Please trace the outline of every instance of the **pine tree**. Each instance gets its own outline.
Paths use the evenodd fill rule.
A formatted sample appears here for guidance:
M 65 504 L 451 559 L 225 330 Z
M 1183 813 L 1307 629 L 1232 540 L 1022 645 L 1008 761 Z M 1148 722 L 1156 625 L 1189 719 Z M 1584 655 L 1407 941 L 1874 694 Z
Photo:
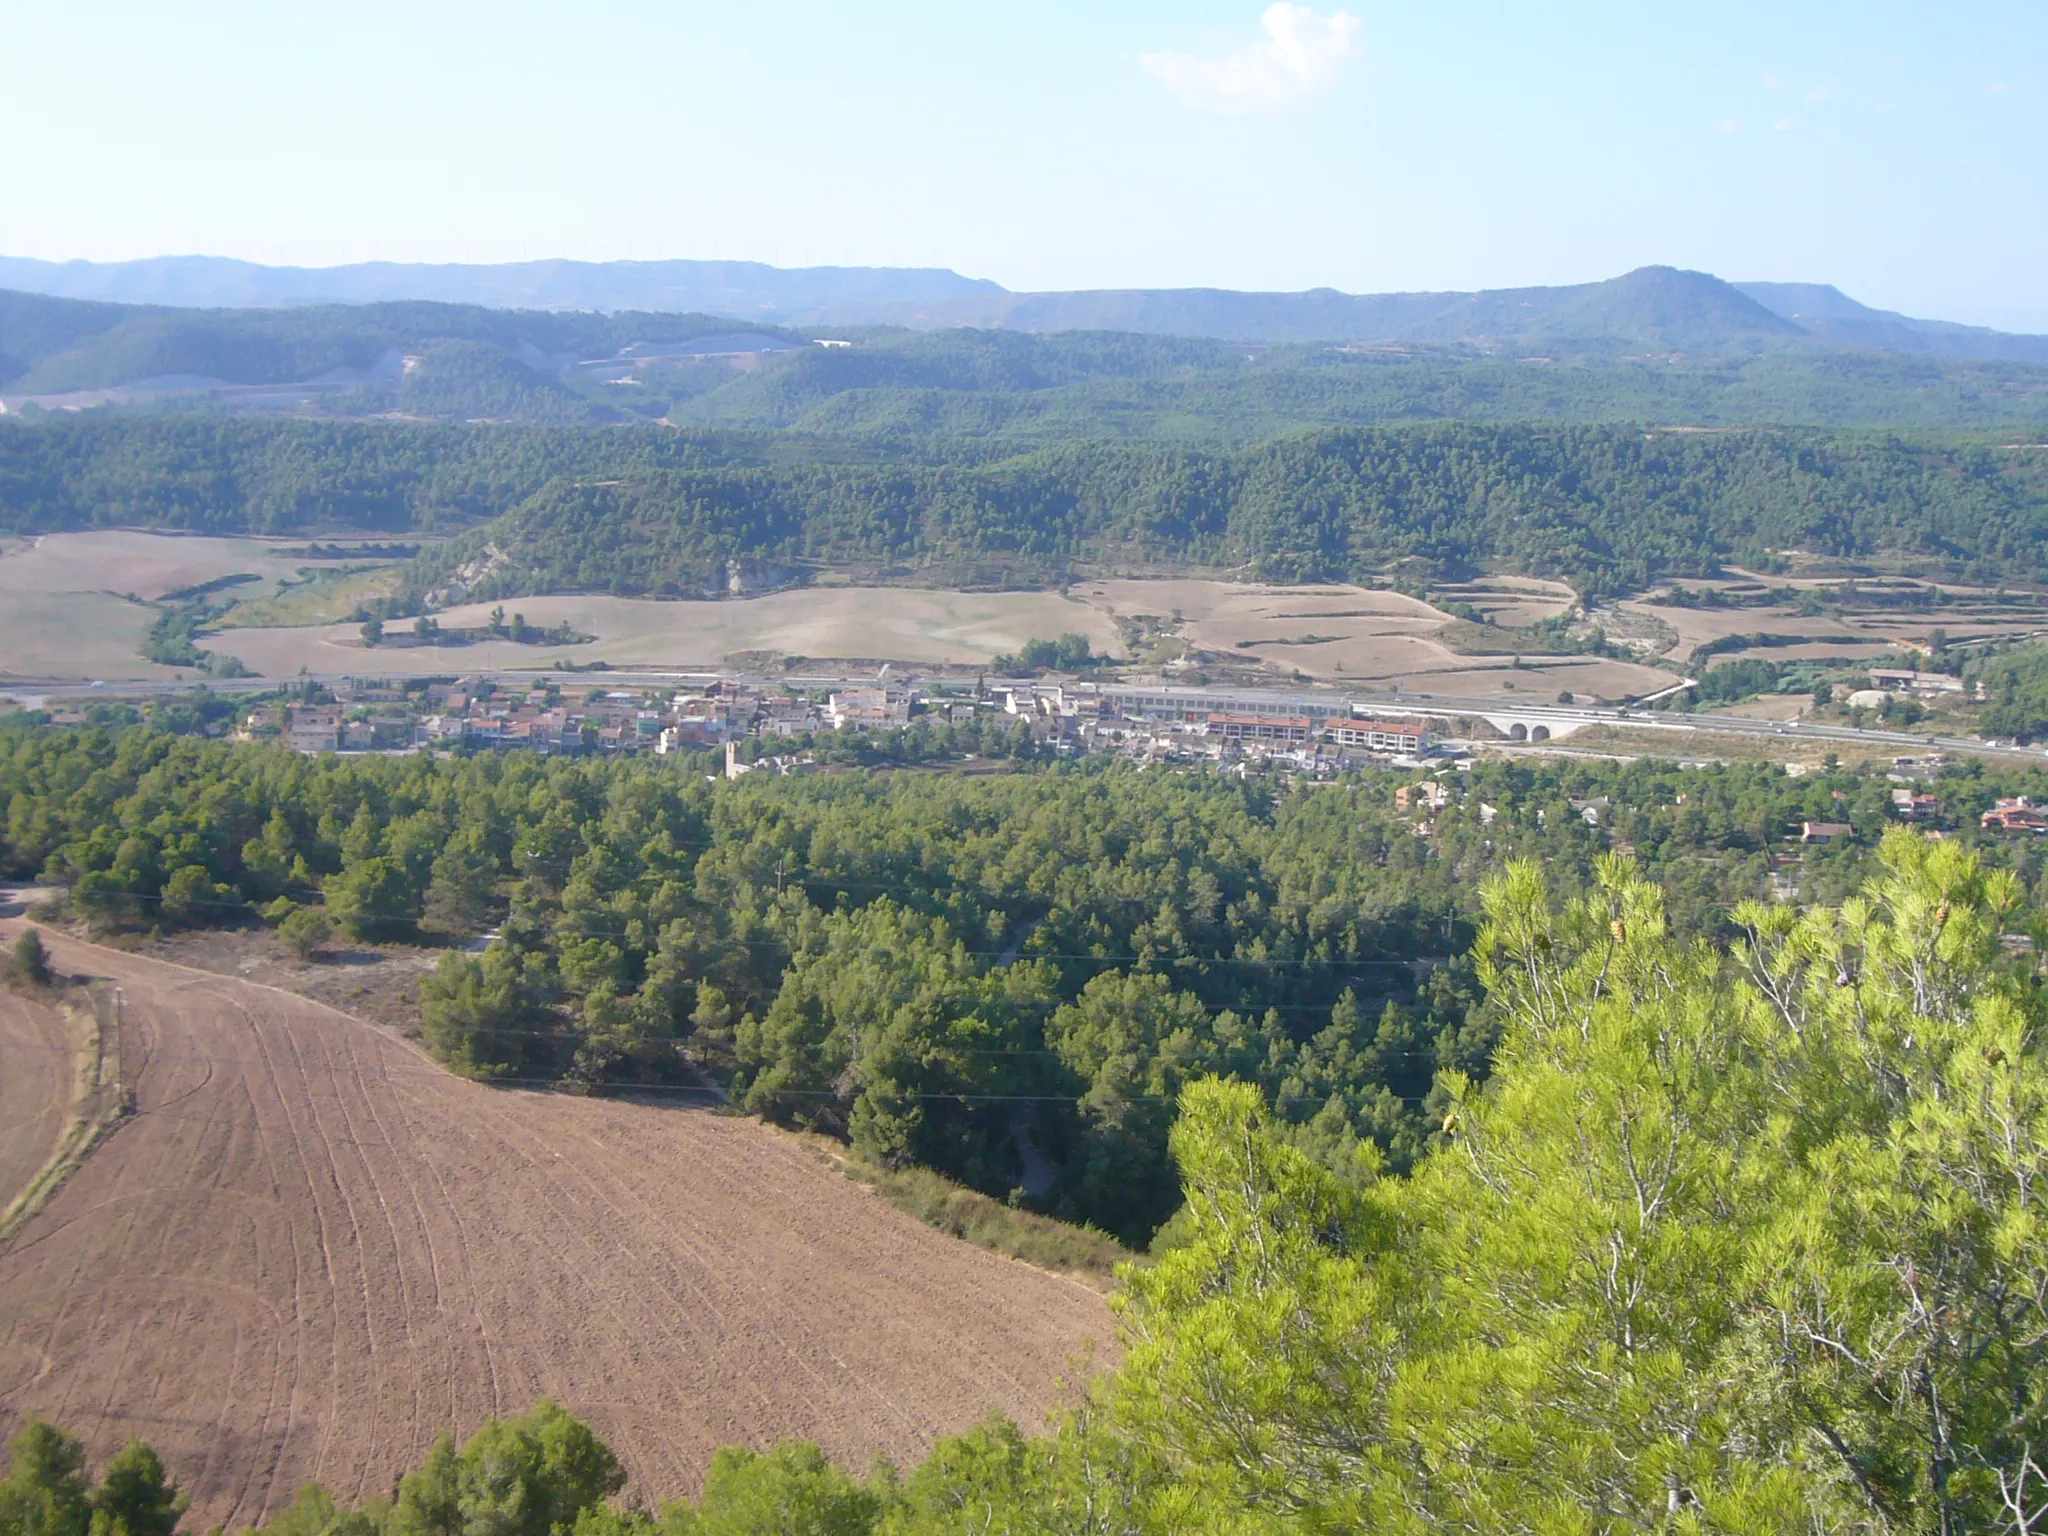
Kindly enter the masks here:
M 1253 1087 L 1205 1081 L 1186 1092 L 1173 1143 L 1189 1192 L 1177 1248 L 1127 1280 L 1132 1345 L 1116 1397 L 1122 1431 L 1167 1458 L 1178 1497 L 1216 1508 L 1297 1516 L 1312 1529 L 2039 1530 L 2048 1497 L 2048 1250 L 2035 1207 L 2048 1178 L 2048 1077 L 2040 996 L 2005 966 L 1997 937 L 2019 907 L 2020 886 L 1957 848 L 1897 831 L 1882 844 L 1882 873 L 1838 911 L 1742 906 L 1743 942 L 1726 955 L 1669 934 L 1660 891 L 1624 860 L 1604 859 L 1594 891 L 1554 909 L 1536 865 L 1518 864 L 1487 886 L 1478 968 L 1505 1020 L 1495 1079 L 1484 1090 L 1451 1072 L 1439 1147 L 1408 1180 L 1341 1181 L 1276 1136 Z
M 171 1536 L 188 1502 L 168 1478 L 156 1452 L 137 1438 L 133 1440 L 108 1463 L 100 1484 L 92 1494 L 91 1536 Z
M 10 1442 L 11 1465 L 9 1477 L 0 1482 L 0 1530 L 12 1536 L 85 1536 L 91 1520 L 90 1484 L 85 1471 L 86 1455 L 83 1443 L 32 1414 Z
M 14 945 L 10 963 L 10 971 L 18 981 L 37 988 L 50 986 L 53 978 L 46 949 L 38 931 L 32 927 L 23 932 Z

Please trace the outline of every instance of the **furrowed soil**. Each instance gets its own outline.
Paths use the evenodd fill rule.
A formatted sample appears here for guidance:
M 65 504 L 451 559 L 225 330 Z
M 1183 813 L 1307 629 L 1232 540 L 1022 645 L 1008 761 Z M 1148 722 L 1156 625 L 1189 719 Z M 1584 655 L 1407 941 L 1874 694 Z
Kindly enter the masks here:
M 631 1492 L 648 1503 L 695 1490 L 717 1446 L 810 1437 L 852 1469 L 880 1453 L 905 1462 L 992 1412 L 1034 1425 L 1065 1399 L 1085 1357 L 1110 1364 L 1112 1327 L 1103 1298 L 1083 1286 L 935 1233 L 760 1124 L 679 1103 L 619 1102 L 486 1087 L 454 1077 L 392 1033 L 309 1000 L 246 982 L 61 938 L 49 939 L 56 965 L 122 988 L 121 1065 L 136 1108 L 0 1251 L 0 1435 L 35 1411 L 88 1438 L 97 1463 L 135 1434 L 152 1441 L 194 1500 L 188 1528 L 259 1523 L 315 1478 L 347 1502 L 386 1492 L 444 1430 L 462 1434 L 545 1393 L 592 1422 L 629 1468 Z
M 54 1155 L 71 1112 L 78 1056 L 77 1028 L 52 1001 L 21 996 L 0 986 L 0 1212 L 6 1211 Z

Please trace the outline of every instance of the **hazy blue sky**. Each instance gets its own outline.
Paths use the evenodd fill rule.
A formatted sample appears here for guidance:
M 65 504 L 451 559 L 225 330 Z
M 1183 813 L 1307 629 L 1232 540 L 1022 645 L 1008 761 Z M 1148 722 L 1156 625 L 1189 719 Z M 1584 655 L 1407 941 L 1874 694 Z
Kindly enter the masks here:
M 193 251 L 296 263 L 676 256 L 949 267 L 1019 288 L 1196 284 L 1365 291 L 1573 282 L 1660 261 L 1745 278 L 1834 281 L 1866 303 L 2048 332 L 2048 0 L 2019 3 L 1460 3 L 1456 0 L 1126 3 L 686 3 L 682 0 L 264 3 L 0 0 L 0 66 L 9 136 L 0 160 L 0 254 L 108 259 Z

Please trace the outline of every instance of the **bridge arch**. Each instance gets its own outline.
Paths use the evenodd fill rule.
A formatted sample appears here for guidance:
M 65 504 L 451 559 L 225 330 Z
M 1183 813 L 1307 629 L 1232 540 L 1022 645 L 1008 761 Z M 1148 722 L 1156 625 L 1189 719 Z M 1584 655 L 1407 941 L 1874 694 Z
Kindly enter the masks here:
M 1482 717 L 1508 741 L 1519 743 L 1542 743 L 1571 735 L 1587 722 L 1580 720 L 1562 719 L 1552 715 L 1535 716 L 1502 710 L 1488 713 Z

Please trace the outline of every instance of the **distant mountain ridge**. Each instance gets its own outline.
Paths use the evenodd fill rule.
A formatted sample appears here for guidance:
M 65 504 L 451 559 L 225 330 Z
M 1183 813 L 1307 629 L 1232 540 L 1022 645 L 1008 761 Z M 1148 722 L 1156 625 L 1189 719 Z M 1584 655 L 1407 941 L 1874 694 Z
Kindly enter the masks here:
M 1031 332 L 1118 331 L 1253 343 L 1325 342 L 1376 345 L 1471 346 L 1487 350 L 1602 349 L 1621 352 L 1748 353 L 1805 345 L 2048 365 L 2048 339 L 1877 311 L 1824 284 L 1744 282 L 1668 267 L 1646 267 L 1599 283 L 1486 291 L 1352 295 L 1329 289 L 1274 293 L 1211 289 L 1141 289 L 1021 293 L 939 268 L 826 267 L 785 269 L 753 262 L 682 261 L 588 263 L 560 260 L 485 265 L 374 263 L 324 268 L 272 267 L 223 257 L 164 257 L 124 263 L 50 262 L 0 257 L 0 288 L 73 299 L 186 307 L 266 308 L 420 300 L 504 309 L 704 314 L 790 327 L 999 328 Z
M 1816 336 L 1859 350 L 1879 350 L 1971 359 L 2034 362 L 2048 361 L 2048 338 L 2000 332 L 1993 329 L 1911 317 L 1862 305 L 1831 285 L 1751 282 L 1732 285 L 1750 298 Z
M 1430 420 L 1615 421 L 1697 426 L 1756 424 L 1941 428 L 2048 422 L 2048 365 L 2010 359 L 2021 339 L 1866 310 L 1829 288 L 1763 288 L 1760 299 L 1705 275 L 1650 268 L 1603 284 L 1465 295 L 1248 295 L 1206 291 L 1005 296 L 1001 324 L 845 327 L 781 326 L 704 313 L 496 308 L 420 300 L 213 309 L 72 299 L 0 290 L 0 417 L 33 417 L 89 409 L 595 426 L 638 423 L 863 437 L 1085 439 L 1148 436 L 1242 442 L 1301 428 Z M 1297 328 L 1366 339 L 1252 343 L 1203 334 L 1235 325 L 1261 335 Z
M 417 300 L 505 309 L 715 313 L 770 323 L 826 309 L 873 310 L 1007 294 L 999 285 L 939 269 L 838 267 L 784 269 L 747 261 L 625 261 L 594 263 L 559 259 L 499 264 L 368 263 L 322 268 L 270 266 L 229 258 L 179 255 L 116 263 L 54 262 L 0 256 L 0 288 L 67 298 L 194 308 L 256 308 Z
M 1485 291 L 1354 296 L 1327 289 L 1298 294 L 1241 293 L 1224 290 L 1141 290 L 1011 295 L 984 322 L 1027 331 L 1110 330 L 1209 336 L 1245 341 L 1322 341 L 1370 344 L 1538 346 L 1561 343 L 1669 351 L 1755 351 L 1798 341 L 1805 329 L 1711 275 L 1666 268 L 1645 268 L 1605 282 L 1574 286 Z M 993 301 L 979 296 L 934 306 L 934 318 Z

